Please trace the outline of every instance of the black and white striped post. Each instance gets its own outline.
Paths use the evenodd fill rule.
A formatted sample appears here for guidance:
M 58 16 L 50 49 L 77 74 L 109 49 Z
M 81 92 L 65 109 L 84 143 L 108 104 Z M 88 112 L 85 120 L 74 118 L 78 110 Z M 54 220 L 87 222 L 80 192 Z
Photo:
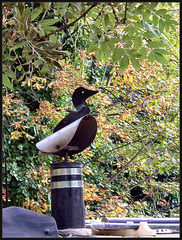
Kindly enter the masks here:
M 82 164 L 78 162 L 69 162 L 65 161 L 63 162 L 55 163 L 51 164 L 51 207 L 52 215 L 56 221 L 58 229 L 66 229 L 70 228 L 74 229 L 79 228 L 85 228 L 85 212 L 83 192 Z

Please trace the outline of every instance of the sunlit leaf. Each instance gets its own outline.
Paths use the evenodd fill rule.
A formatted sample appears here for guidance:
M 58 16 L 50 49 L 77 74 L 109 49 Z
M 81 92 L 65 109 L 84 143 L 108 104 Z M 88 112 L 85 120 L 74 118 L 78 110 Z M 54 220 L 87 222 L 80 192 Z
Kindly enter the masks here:
M 117 62 L 120 58 L 121 60 L 121 58 L 123 55 L 125 51 L 123 50 L 125 49 L 118 48 L 114 50 L 112 58 L 114 62 Z
M 162 34 L 163 31 L 165 26 L 165 22 L 161 19 L 159 21 L 159 29 Z
M 150 41 L 152 42 L 147 43 L 147 47 L 152 48 L 165 48 L 166 46 L 166 44 L 162 42 L 156 41 Z
M 149 57 L 148 55 L 148 59 L 152 64 L 155 60 L 155 56 L 153 52 L 150 52 Z
M 133 66 L 137 71 L 140 70 L 140 65 L 137 59 L 133 58 L 131 58 L 131 61 Z
M 119 62 L 119 68 L 120 72 L 122 72 L 128 67 L 129 63 L 129 59 L 127 55 L 126 55 L 120 59 Z
M 40 7 L 38 7 L 34 9 L 31 13 L 31 21 L 33 21 L 39 16 L 42 11 L 42 8 Z
M 13 88 L 9 78 L 4 74 L 3 75 L 3 84 L 10 89 L 14 89 Z
M 40 24 L 42 28 L 44 28 L 48 26 L 52 25 L 59 21 L 58 19 L 46 19 L 39 22 L 39 24 Z
M 141 48 L 142 44 L 142 42 L 141 37 L 137 37 L 134 42 L 134 44 L 133 48 L 137 50 Z
M 155 15 L 153 15 L 153 22 L 154 26 L 157 26 L 158 24 L 158 17 Z

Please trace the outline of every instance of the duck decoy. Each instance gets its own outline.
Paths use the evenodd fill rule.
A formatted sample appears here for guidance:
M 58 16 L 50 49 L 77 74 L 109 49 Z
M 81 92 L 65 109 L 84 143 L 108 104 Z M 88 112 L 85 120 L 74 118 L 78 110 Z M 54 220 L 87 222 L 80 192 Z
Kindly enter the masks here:
M 94 117 L 90 114 L 90 110 L 88 106 L 84 106 L 85 100 L 91 96 L 97 93 L 99 91 L 94 91 L 86 89 L 82 87 L 78 87 L 74 92 L 72 96 L 72 100 L 73 104 L 77 111 L 69 111 L 69 114 L 63 119 L 59 123 L 54 129 L 52 134 L 36 144 L 36 147 L 41 151 L 40 154 L 41 156 L 52 155 L 56 155 L 65 157 L 66 162 L 67 161 L 67 157 L 73 155 L 82 151 L 88 147 L 91 144 L 95 137 L 97 129 L 97 123 Z

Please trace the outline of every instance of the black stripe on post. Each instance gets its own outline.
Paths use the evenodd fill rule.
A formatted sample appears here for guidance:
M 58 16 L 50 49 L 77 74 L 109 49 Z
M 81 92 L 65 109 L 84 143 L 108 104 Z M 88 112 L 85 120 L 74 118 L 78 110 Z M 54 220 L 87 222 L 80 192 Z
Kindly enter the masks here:
M 85 217 L 84 202 L 83 191 L 82 168 L 82 164 L 78 162 L 62 162 L 56 163 L 51 164 L 51 209 L 52 215 L 56 221 L 59 230 L 63 229 L 72 228 L 85 228 Z

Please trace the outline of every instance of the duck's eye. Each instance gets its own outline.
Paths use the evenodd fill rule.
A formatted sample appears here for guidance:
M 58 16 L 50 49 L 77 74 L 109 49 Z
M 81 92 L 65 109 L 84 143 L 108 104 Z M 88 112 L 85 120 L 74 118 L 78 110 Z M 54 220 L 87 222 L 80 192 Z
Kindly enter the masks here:
M 82 91 L 82 96 L 84 93 L 84 91 Z

